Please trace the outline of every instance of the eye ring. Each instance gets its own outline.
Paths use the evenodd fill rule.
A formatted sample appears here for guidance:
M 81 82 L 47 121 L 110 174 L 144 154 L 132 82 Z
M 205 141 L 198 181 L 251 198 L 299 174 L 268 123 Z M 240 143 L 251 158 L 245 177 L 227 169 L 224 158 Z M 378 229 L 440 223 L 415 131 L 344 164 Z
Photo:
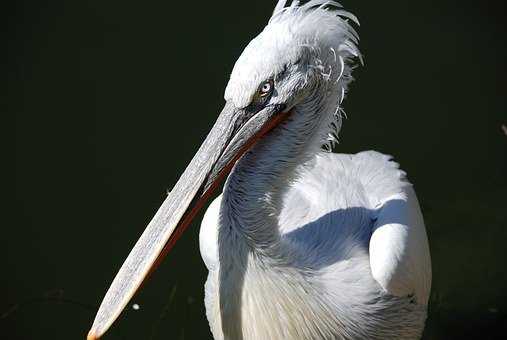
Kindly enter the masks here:
M 274 87 L 274 84 L 272 79 L 270 79 L 262 84 L 260 87 L 258 92 L 260 97 L 264 97 L 271 93 Z

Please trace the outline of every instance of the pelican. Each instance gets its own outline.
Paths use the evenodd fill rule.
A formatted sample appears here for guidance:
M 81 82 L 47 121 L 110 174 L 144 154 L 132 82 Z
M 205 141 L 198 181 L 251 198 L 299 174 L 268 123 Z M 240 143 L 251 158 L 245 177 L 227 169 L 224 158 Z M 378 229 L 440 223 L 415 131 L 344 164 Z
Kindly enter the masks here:
M 313 0 L 306 2 L 279 0 L 264 30 L 248 44 L 235 64 L 225 91 L 225 105 L 211 131 L 151 221 L 122 266 L 105 296 L 88 336 L 89 340 L 101 337 L 124 308 L 147 276 L 158 264 L 221 182 L 225 180 L 223 191 L 210 205 L 205 214 L 200 228 L 200 252 L 209 272 L 205 287 L 205 307 L 211 331 L 215 339 L 250 340 L 281 339 L 420 339 L 425 324 L 431 281 L 430 255 L 424 223 L 413 187 L 391 157 L 371 150 L 351 155 L 330 153 L 342 124 L 342 104 L 355 66 L 361 62 L 357 33 L 351 25 L 358 24 L 356 17 L 335 1 Z

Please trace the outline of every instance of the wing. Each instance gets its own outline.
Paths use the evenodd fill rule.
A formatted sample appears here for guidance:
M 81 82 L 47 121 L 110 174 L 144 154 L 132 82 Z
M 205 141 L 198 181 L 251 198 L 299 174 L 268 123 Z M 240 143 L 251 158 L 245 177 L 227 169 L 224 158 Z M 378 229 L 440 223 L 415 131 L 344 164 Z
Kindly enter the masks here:
M 201 256 L 208 270 L 211 271 L 218 269 L 218 227 L 220 207 L 222 198 L 222 193 L 216 198 L 215 198 L 206 211 L 201 224 L 199 236 L 199 245 Z
M 370 241 L 370 264 L 373 276 L 385 290 L 396 296 L 414 295 L 418 303 L 427 304 L 431 286 L 431 265 L 429 248 L 423 219 L 415 193 L 412 186 L 406 186 L 400 192 L 385 198 L 380 203 L 378 213 Z
M 344 252 L 340 244 L 345 240 L 350 241 L 346 234 L 355 236 L 360 229 L 367 228 L 366 249 L 369 241 L 369 258 L 372 276 L 384 290 L 396 296 L 414 295 L 418 303 L 427 304 L 431 283 L 431 267 L 429 249 L 423 220 L 412 185 L 405 179 L 405 174 L 390 157 L 373 151 L 368 151 L 352 155 L 325 153 L 318 155 L 313 163 L 301 172 L 301 176 L 286 195 L 284 206 L 280 217 L 282 234 L 287 235 L 297 234 L 305 226 L 312 225 L 314 230 L 307 230 L 301 237 L 304 241 L 317 243 L 325 240 L 333 242 L 333 247 L 320 247 L 318 252 Z M 315 229 L 326 224 L 322 233 Z M 321 223 L 312 224 L 313 220 Z M 325 237 L 316 238 L 319 234 Z M 327 219 L 322 216 L 332 217 Z
M 375 152 L 362 152 L 354 156 L 356 167 L 360 169 L 358 175 L 372 208 L 375 212 L 375 220 L 369 245 L 370 265 L 373 277 L 387 292 L 397 296 L 413 295 L 418 303 L 427 305 L 431 286 L 431 265 L 429 249 L 425 227 L 417 198 L 412 186 L 407 180 L 404 172 L 399 169 L 399 165 L 391 160 L 391 157 Z

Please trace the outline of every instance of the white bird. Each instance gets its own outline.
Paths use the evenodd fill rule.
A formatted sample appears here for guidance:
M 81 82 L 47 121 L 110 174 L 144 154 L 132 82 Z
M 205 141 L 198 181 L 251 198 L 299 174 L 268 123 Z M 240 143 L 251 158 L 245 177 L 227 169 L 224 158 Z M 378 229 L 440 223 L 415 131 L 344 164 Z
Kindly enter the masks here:
M 150 272 L 172 246 L 221 180 L 228 175 L 222 194 L 214 200 L 205 214 L 200 231 L 200 250 L 209 273 L 205 288 L 206 313 L 214 338 L 238 340 L 290 339 L 415 339 L 420 337 L 424 327 L 431 282 L 431 264 L 425 227 L 415 193 L 405 174 L 389 157 L 373 151 L 350 155 L 329 153 L 341 125 L 341 107 L 354 66 L 361 56 L 357 46 L 358 37 L 350 22 L 357 22 L 357 18 L 333 1 L 313 0 L 301 5 L 298 1 L 279 0 L 267 26 L 245 49 L 235 65 L 225 92 L 225 107 L 207 138 L 134 247 L 105 296 L 88 337 L 95 340 L 106 331 Z

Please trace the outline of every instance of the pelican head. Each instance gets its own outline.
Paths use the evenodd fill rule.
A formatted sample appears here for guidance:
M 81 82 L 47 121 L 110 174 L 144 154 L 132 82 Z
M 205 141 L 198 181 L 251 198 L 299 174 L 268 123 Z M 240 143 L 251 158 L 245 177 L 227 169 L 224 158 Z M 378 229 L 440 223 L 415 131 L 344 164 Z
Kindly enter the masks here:
M 357 22 L 355 16 L 343 10 L 338 9 L 332 10 L 326 6 L 340 6 L 336 3 L 328 1 L 311 1 L 300 8 L 295 1 L 291 7 L 276 9 L 268 24 L 261 33 L 249 43 L 235 64 L 228 84 L 225 91 L 225 100 L 232 103 L 239 108 L 244 108 L 256 102 L 256 96 L 260 88 L 265 82 L 272 81 L 276 84 L 276 91 L 269 99 L 269 103 L 285 104 L 289 109 L 303 99 L 318 85 L 328 86 L 343 76 L 350 77 L 350 67 L 347 62 L 350 58 L 360 56 L 356 44 L 358 40 L 356 32 L 346 21 L 341 19 L 339 15 L 345 16 Z
M 261 33 L 250 42 L 235 64 L 225 91 L 225 105 L 214 126 L 196 154 L 143 233 L 119 271 L 103 300 L 87 339 L 97 339 L 106 331 L 121 312 L 145 279 L 174 244 L 213 191 L 232 169 L 238 159 L 275 128 L 291 128 L 286 122 L 291 121 L 301 125 L 312 125 L 316 128 L 306 130 L 316 146 L 332 142 L 340 123 L 339 107 L 351 78 L 352 63 L 360 54 L 356 45 L 358 41 L 357 34 L 348 23 L 349 19 L 357 23 L 357 19 L 334 1 L 313 0 L 301 5 L 295 0 L 286 8 L 286 1 L 279 1 L 268 24 Z
M 357 47 L 358 35 L 348 22 L 350 20 L 359 25 L 357 18 L 352 14 L 342 9 L 340 5 L 333 1 L 313 0 L 299 7 L 299 1 L 294 1 L 289 7 L 285 7 L 285 1 L 279 1 L 268 24 L 261 33 L 249 43 L 235 64 L 225 91 L 224 99 L 238 109 L 268 107 L 272 105 L 278 105 L 288 111 L 298 106 L 301 112 L 325 114 L 314 121 L 323 121 L 330 129 L 322 128 L 321 132 L 325 133 L 324 142 L 328 139 L 332 144 L 341 124 L 341 116 L 339 112 L 339 106 L 345 95 L 348 83 L 352 80 L 351 73 L 355 60 L 362 57 Z M 329 107 L 318 110 L 307 105 L 325 105 Z M 263 96 L 262 90 L 270 87 L 270 92 Z M 318 136 L 317 144 L 321 147 L 322 136 Z

